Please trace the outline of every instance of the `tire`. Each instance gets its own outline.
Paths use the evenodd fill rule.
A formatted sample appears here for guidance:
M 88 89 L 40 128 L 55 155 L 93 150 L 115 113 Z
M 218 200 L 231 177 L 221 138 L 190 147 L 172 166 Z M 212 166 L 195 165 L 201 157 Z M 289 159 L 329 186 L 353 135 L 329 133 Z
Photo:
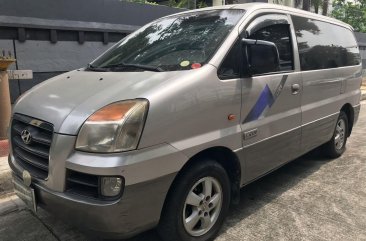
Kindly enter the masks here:
M 227 214 L 230 204 L 230 180 L 224 168 L 218 163 L 209 159 L 204 159 L 193 165 L 181 173 L 174 182 L 166 201 L 157 231 L 164 241 L 202 241 L 214 239 L 218 232 Z M 208 188 L 204 188 L 204 185 L 210 186 L 211 183 L 211 193 Z
M 336 158 L 342 155 L 344 152 L 346 148 L 346 144 L 348 136 L 348 119 L 346 114 L 342 111 L 341 111 L 338 118 L 333 135 L 331 140 L 324 145 L 324 149 L 323 149 L 326 155 L 327 156 L 331 158 Z

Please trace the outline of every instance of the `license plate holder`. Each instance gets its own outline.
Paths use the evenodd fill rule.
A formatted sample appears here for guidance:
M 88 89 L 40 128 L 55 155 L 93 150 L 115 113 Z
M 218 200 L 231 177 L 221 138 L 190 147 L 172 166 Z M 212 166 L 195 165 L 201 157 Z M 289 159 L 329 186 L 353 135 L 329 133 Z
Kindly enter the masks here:
M 34 189 L 25 185 L 22 181 L 16 178 L 13 178 L 12 182 L 13 182 L 15 192 L 20 199 L 25 202 L 25 203 L 32 211 L 36 213 L 37 211 L 37 206 L 36 202 L 35 193 Z

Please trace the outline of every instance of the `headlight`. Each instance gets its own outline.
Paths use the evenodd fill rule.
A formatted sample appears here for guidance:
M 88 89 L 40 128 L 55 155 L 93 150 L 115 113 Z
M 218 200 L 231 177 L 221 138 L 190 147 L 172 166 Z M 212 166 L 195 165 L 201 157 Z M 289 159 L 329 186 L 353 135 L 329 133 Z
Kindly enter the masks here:
M 78 135 L 76 143 L 76 149 L 91 152 L 99 152 L 103 153 L 127 151 L 136 149 L 141 135 L 148 109 L 148 101 L 139 99 L 137 100 L 130 100 L 113 103 L 100 109 L 88 118 L 81 128 Z

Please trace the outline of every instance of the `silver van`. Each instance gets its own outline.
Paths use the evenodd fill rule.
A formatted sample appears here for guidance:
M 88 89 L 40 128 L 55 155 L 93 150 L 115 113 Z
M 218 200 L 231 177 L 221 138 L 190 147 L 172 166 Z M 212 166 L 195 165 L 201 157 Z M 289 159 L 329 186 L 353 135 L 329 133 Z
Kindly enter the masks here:
M 361 70 L 359 50 L 351 27 L 337 20 L 291 8 L 268 4 L 252 3 L 209 8 L 185 12 L 161 18 L 146 25 L 123 39 L 86 67 L 57 76 L 36 86 L 21 97 L 14 107 L 10 129 L 11 151 L 9 158 L 16 192 L 34 211 L 41 207 L 60 217 L 105 237 L 130 237 L 146 230 L 156 227 L 163 240 L 203 241 L 213 239 L 217 234 L 231 203 L 238 203 L 240 188 L 313 149 L 321 145 L 325 154 L 333 158 L 340 156 L 345 150 L 346 142 L 359 115 L 360 103 Z

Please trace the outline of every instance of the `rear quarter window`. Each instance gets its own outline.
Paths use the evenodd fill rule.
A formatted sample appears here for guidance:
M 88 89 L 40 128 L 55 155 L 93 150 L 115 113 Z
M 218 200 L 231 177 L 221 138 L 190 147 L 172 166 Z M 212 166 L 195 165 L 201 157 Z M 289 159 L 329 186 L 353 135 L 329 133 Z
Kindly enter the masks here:
M 346 28 L 333 24 L 313 19 L 296 16 L 292 16 L 294 26 L 296 35 L 300 58 L 301 70 L 310 70 L 325 69 L 356 65 L 360 64 L 360 58 L 358 46 L 352 31 Z

